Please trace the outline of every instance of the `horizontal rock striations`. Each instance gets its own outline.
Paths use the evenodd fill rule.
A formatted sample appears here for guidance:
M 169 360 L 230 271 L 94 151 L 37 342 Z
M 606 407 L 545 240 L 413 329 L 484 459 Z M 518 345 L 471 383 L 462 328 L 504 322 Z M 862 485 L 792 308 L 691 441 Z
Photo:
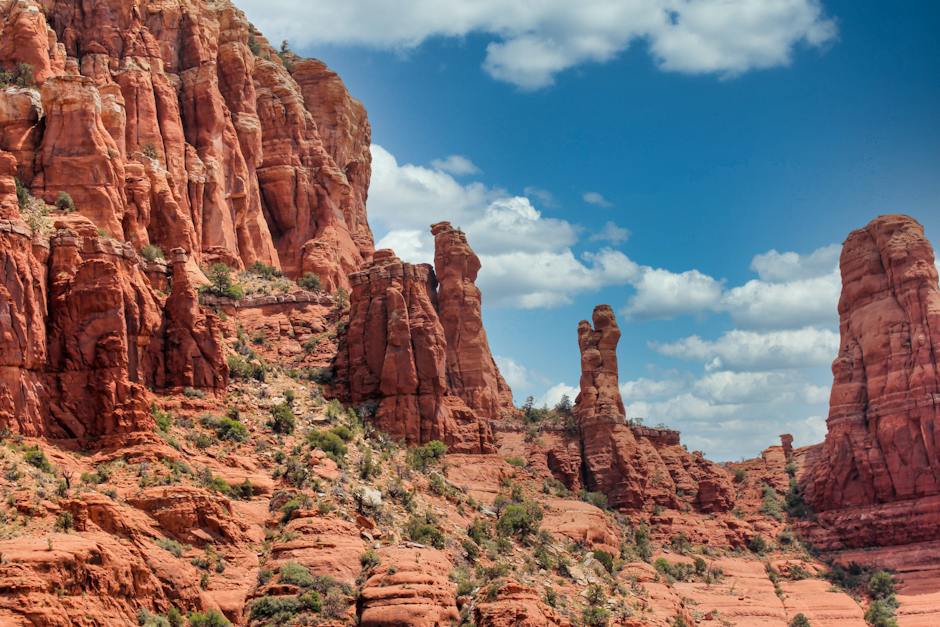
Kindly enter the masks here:
M 376 403 L 375 424 L 395 438 L 415 445 L 437 439 L 445 442 L 454 452 L 495 452 L 490 421 L 512 411 L 510 390 L 501 377 L 489 349 L 480 314 L 480 293 L 474 283 L 480 263 L 461 233 L 446 223 L 435 224 L 436 265 L 402 263 L 390 250 L 377 251 L 370 266 L 350 277 L 352 285 L 349 325 L 337 359 L 338 376 L 345 387 L 344 394 L 352 404 Z
M 940 511 L 934 506 L 925 508 L 933 512 L 928 522 L 924 520 L 924 504 L 937 501 L 940 496 L 940 293 L 933 251 L 920 224 L 906 216 L 886 215 L 851 233 L 844 244 L 840 262 L 843 286 L 839 304 L 841 341 L 839 354 L 833 363 L 833 382 L 825 443 L 808 454 L 807 470 L 802 479 L 806 497 L 819 513 L 819 525 L 833 531 L 823 542 L 830 545 L 896 544 L 940 537 Z M 851 521 L 861 516 L 871 522 L 862 529 Z

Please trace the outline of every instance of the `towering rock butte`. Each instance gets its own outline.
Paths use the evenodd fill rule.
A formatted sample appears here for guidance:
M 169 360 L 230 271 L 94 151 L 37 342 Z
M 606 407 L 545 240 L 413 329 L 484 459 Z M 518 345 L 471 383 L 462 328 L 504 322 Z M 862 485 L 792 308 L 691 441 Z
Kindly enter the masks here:
M 131 243 L 137 249 L 152 243 L 167 251 L 180 246 L 197 265 L 218 260 L 238 268 L 258 261 L 280 267 L 292 277 L 313 271 L 328 289 L 348 285 L 347 274 L 358 269 L 374 250 L 364 205 L 371 171 L 369 122 L 362 104 L 350 97 L 339 78 L 321 63 L 275 52 L 231 3 L 190 0 L 97 0 L 81 3 L 28 0 L 0 1 L 0 69 L 14 72 L 28 64 L 35 84 L 5 87 L 0 94 L 0 149 L 12 153 L 18 162 L 17 175 L 33 194 L 53 203 L 61 191 L 71 195 L 79 212 L 114 238 Z
M 933 251 L 920 224 L 906 216 L 886 214 L 850 234 L 844 244 L 840 262 L 843 286 L 839 304 L 841 344 L 833 366 L 833 383 L 825 442 L 807 453 L 806 471 L 802 478 L 805 494 L 819 514 L 814 540 L 825 547 L 898 544 L 940 537 L 940 316 L 940 289 Z
M 369 266 L 351 275 L 350 320 L 337 359 L 338 376 L 345 388 L 343 395 L 354 404 L 376 402 L 375 423 L 394 438 L 415 444 L 441 439 L 454 452 L 495 452 L 491 421 L 512 410 L 511 392 L 502 378 L 490 352 L 480 315 L 480 293 L 474 283 L 480 264 L 463 235 L 445 222 L 431 227 L 435 238 L 435 265 L 403 263 L 389 250 L 378 250 Z
M 733 508 L 734 492 L 726 471 L 706 460 L 700 452 L 689 453 L 679 444 L 678 432 L 629 425 L 619 389 L 616 350 L 621 334 L 610 305 L 598 305 L 593 311 L 593 324 L 583 319 L 578 326 L 578 339 L 581 356 L 580 392 L 573 409 L 578 434 L 546 438 L 547 445 L 532 452 L 534 466 L 546 469 L 573 490 L 583 488 L 605 494 L 613 507 L 632 509 L 647 509 L 657 505 L 678 509 L 694 508 L 704 512 L 720 512 Z

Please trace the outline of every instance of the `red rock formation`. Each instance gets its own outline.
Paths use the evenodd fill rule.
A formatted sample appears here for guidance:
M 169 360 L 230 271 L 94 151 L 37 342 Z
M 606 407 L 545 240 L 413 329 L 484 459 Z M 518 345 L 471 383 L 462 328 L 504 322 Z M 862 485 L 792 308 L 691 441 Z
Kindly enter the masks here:
M 337 362 L 340 379 L 348 386 L 348 400 L 356 404 L 376 402 L 375 424 L 392 437 L 410 444 L 420 444 L 436 439 L 444 442 L 455 452 L 495 452 L 490 423 L 470 409 L 448 384 L 446 361 L 447 344 L 436 306 L 436 283 L 433 270 L 426 264 L 414 265 L 402 262 L 389 250 L 376 251 L 372 264 L 362 271 L 351 275 L 350 320 Z
M 0 97 L 0 148 L 14 153 L 20 165 L 19 177 L 49 203 L 62 192 L 70 193 L 79 211 L 115 239 L 131 241 L 137 249 L 152 242 L 167 250 L 180 246 L 199 263 L 221 260 L 236 267 L 259 261 L 284 268 L 292 276 L 315 271 L 328 289 L 348 285 L 346 277 L 372 255 L 373 245 L 364 210 L 370 171 L 370 127 L 362 105 L 351 98 L 336 75 L 314 60 L 285 63 L 230 2 L 216 3 L 150 0 L 132 5 L 116 0 L 100 0 L 87 7 L 66 3 L 11 2 L 0 10 L 0 68 L 10 71 L 28 63 L 41 94 L 31 85 L 4 90 Z
M 480 290 L 474 285 L 480 268 L 480 260 L 470 247 L 463 232 L 453 228 L 448 222 L 441 222 L 430 227 L 435 240 L 435 272 L 438 283 L 437 298 L 440 319 L 446 339 L 447 371 L 450 387 L 473 409 L 490 421 L 514 410 L 511 390 L 502 377 L 491 354 L 482 319 Z
M 191 282 L 186 266 L 187 257 L 183 249 L 173 249 L 172 253 L 172 291 L 165 303 L 164 351 L 165 355 L 165 378 L 157 383 L 159 387 L 187 387 L 223 390 L 227 386 L 228 369 L 224 352 L 220 322 L 217 316 L 204 310 L 199 306 L 197 293 Z
M 914 511 L 926 511 L 922 504 L 940 497 L 940 411 L 937 400 L 940 389 L 940 292 L 933 251 L 920 224 L 906 216 L 890 215 L 878 217 L 863 228 L 852 232 L 844 244 L 840 262 L 843 284 L 839 305 L 841 345 L 832 367 L 834 376 L 826 440 L 819 451 L 810 452 L 803 483 L 807 498 L 820 513 L 820 525 L 835 530 L 842 542 L 854 546 L 870 542 L 878 544 L 902 543 L 939 537 L 940 515 L 934 505 L 926 508 L 933 511 L 932 523 L 910 525 Z M 880 528 L 877 537 L 851 523 L 864 510 L 868 529 Z
M 545 604 L 535 589 L 511 580 L 499 585 L 494 599 L 477 605 L 474 614 L 475 624 L 481 627 L 555 627 L 570 626 L 570 621 Z
M 459 622 L 459 615 L 456 605 L 456 585 L 447 579 L 452 566 L 445 554 L 434 549 L 401 548 L 391 547 L 378 550 L 381 563 L 363 585 L 360 597 L 359 624 L 368 627 L 406 625 L 429 627 Z
M 580 321 L 578 328 L 582 372 L 579 393 L 573 410 L 578 432 L 552 432 L 552 440 L 530 447 L 530 462 L 535 469 L 546 468 L 570 489 L 584 488 L 605 494 L 612 507 L 632 509 L 645 509 L 660 505 L 676 509 L 692 507 L 704 512 L 721 512 L 733 508 L 734 492 L 728 476 L 721 468 L 705 459 L 700 452 L 689 453 L 679 443 L 677 432 L 627 425 L 625 410 L 619 390 L 616 348 L 621 334 L 613 312 L 609 305 L 599 305 L 593 311 L 593 323 Z M 579 476 L 573 477 L 573 469 L 580 469 Z

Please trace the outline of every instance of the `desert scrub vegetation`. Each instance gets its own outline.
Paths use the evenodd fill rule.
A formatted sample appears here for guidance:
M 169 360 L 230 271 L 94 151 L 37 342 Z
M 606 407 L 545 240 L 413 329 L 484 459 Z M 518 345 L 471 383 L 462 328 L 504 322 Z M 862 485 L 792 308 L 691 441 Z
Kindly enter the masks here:
M 147 262 L 152 262 L 158 259 L 164 259 L 164 254 L 161 248 L 152 244 L 147 244 L 140 250 L 140 254 Z
M 442 461 L 447 451 L 447 446 L 442 442 L 437 440 L 433 440 L 424 445 L 415 447 L 409 449 L 406 455 L 406 462 L 409 468 L 423 472 L 427 471 L 431 467 Z
M 213 263 L 205 272 L 210 284 L 200 287 L 200 293 L 239 300 L 243 298 L 245 294 L 244 290 L 241 285 L 234 282 L 232 276 L 232 269 L 224 263 Z

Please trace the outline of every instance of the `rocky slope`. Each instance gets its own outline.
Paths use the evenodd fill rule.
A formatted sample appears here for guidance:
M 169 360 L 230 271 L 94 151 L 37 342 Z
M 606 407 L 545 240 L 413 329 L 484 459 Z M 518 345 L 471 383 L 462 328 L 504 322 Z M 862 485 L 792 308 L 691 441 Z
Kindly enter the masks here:
M 443 625 L 787 625 L 801 613 L 815 625 L 862 625 L 872 600 L 865 583 L 877 568 L 892 568 L 901 582 L 897 616 L 903 626 L 936 622 L 936 431 L 938 291 L 932 253 L 918 225 L 908 218 L 886 215 L 850 236 L 843 255 L 842 348 L 836 363 L 829 437 L 822 446 L 793 450 L 787 437 L 757 460 L 721 467 L 682 447 L 678 432 L 630 423 L 619 393 L 616 349 L 620 333 L 611 308 L 603 305 L 577 327 L 583 377 L 575 407 L 517 409 L 489 349 L 476 280 L 481 264 L 461 230 L 434 223 L 435 265 L 403 263 L 390 251 L 374 251 L 365 209 L 370 173 L 370 126 L 364 109 L 322 63 L 273 49 L 228 0 L 0 0 L 0 496 L 0 625 Z M 797 539 L 795 530 L 829 552 L 827 565 Z M 803 496 L 819 512 L 814 519 L 795 507 Z

